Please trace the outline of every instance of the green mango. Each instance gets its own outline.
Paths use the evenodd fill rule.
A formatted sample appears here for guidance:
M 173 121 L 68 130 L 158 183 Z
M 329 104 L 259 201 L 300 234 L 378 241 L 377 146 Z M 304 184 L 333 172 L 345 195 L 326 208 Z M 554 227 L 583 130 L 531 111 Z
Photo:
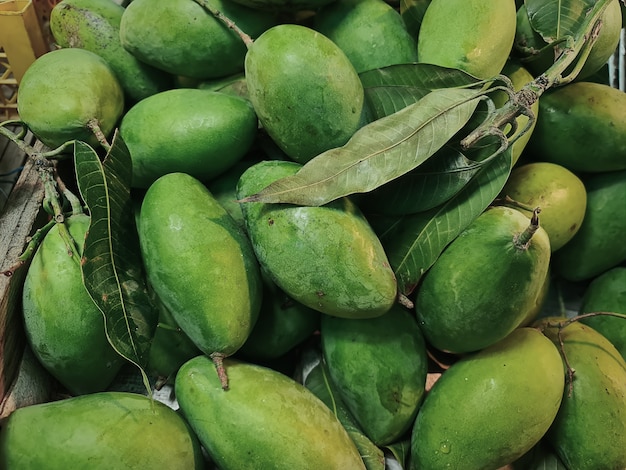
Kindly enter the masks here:
M 48 147 L 55 148 L 71 140 L 82 140 L 95 147 L 100 144 L 90 126 L 94 124 L 98 126 L 103 134 L 108 138 L 124 112 L 124 92 L 114 72 L 102 57 L 85 49 L 73 48 L 65 48 L 49 52 L 41 56 L 30 65 L 20 82 L 17 105 L 20 118 L 38 139 Z
M 200 181 L 184 173 L 171 173 L 160 178 L 152 184 L 144 196 L 139 216 L 138 232 L 142 255 L 148 279 L 157 296 L 192 342 L 204 353 L 215 359 L 218 364 L 220 359 L 236 352 L 246 340 L 257 319 L 262 299 L 262 284 L 259 267 L 245 233 Z
M 196 89 L 172 89 L 152 95 L 131 107 L 122 118 L 119 131 L 130 152 L 132 161 L 132 187 L 146 188 L 159 177 L 172 172 L 183 172 L 203 181 L 207 181 L 220 175 L 241 159 L 251 147 L 257 133 L 257 118 L 248 101 L 238 97 L 218 92 Z
M 551 90 L 543 94 L 539 102 L 539 114 L 534 130 L 527 147 L 533 160 L 549 162 L 559 164 L 574 172 L 588 172 L 592 173 L 622 170 L 626 169 L 626 112 L 626 94 L 618 89 L 603 84 L 592 82 L 574 82 Z
M 568 365 L 574 370 L 573 381 L 565 387 L 561 405 L 556 417 L 546 436 L 547 440 L 569 470 L 626 469 L 626 363 L 624 359 L 611 343 L 602 335 L 588 326 L 575 322 L 560 329 L 552 324 L 565 319 L 557 317 L 548 317 L 535 324 L 560 348 L 565 368 Z
M 264 280 L 263 300 L 258 319 L 248 338 L 239 351 L 242 356 L 253 362 L 277 359 L 284 355 L 313 335 L 319 328 L 321 313 L 305 306 L 289 297 L 265 275 Z
M 125 361 L 112 347 L 106 336 L 104 317 L 84 286 L 79 261 L 68 256 L 68 250 L 56 224 L 46 235 L 34 256 L 27 272 L 22 293 L 22 305 L 25 331 L 29 343 L 35 355 L 44 367 L 73 395 L 86 394 L 105 390 L 111 383 L 121 368 Z M 77 214 L 66 219 L 65 224 L 81 256 L 90 222 L 89 215 Z
M 221 92 L 234 95 L 248 100 L 247 82 L 243 72 L 231 76 L 210 80 L 204 80 L 197 84 L 196 88 Z
M 292 159 L 301 164 L 327 150 L 344 145 L 361 125 L 364 106 L 364 90 L 356 70 L 344 52 L 332 41 L 322 34 L 306 26 L 294 24 L 280 24 L 269 29 L 254 41 L 245 58 L 245 73 L 249 97 L 264 129 L 282 150 Z
M 332 380 L 345 404 L 365 434 L 378 446 L 391 444 L 399 440 L 412 426 L 416 415 L 424 397 L 428 364 L 425 342 L 414 316 L 398 303 L 387 314 L 374 318 L 357 320 L 333 317 L 326 315 L 322 317 L 320 333 L 323 354 Z
M 317 11 L 313 19 L 313 28 L 323 34 L 337 44 L 345 53 L 358 73 L 391 65 L 417 62 L 417 47 L 415 38 L 409 34 L 399 12 L 384 0 L 335 0 Z
M 127 104 L 139 101 L 151 95 L 173 87 L 173 79 L 171 75 L 142 62 L 122 47 L 119 34 L 121 19 L 124 12 L 124 7 L 112 0 L 62 0 L 54 6 L 50 14 L 50 28 L 56 43 L 63 48 L 81 48 L 96 53 L 104 59 L 112 69 L 125 93 Z
M 462 358 L 445 370 L 429 391 L 418 413 L 411 435 L 411 470 L 426 469 L 494 469 L 502 467 L 518 459 L 536 445 L 548 430 L 556 416 L 563 396 L 564 378 L 561 358 L 555 345 L 536 328 L 518 328 L 505 338 L 478 352 Z
M 536 308 L 537 299 L 548 273 L 551 254 L 548 236 L 537 220 L 530 220 L 518 210 L 502 206 L 496 206 L 488 209 L 477 218 L 454 240 L 450 243 L 423 277 L 416 294 L 415 307 L 418 320 L 425 337 L 432 346 L 443 351 L 460 354 L 480 350 L 502 339 L 521 324 L 532 310 Z
M 547 162 L 531 162 L 519 166 L 513 169 L 501 193 L 502 197 L 508 196 L 514 200 L 531 208 L 540 207 L 541 224 L 549 236 L 551 249 L 553 252 L 561 248 L 574 237 L 580 228 L 585 215 L 587 199 L 586 189 L 582 180 L 575 174 L 563 166 Z M 532 211 L 517 208 L 531 218 Z
M 64 470 L 71 469 L 112 470 L 154 468 L 166 468 L 172 470 L 199 470 L 205 467 L 199 441 L 183 418 L 175 411 L 164 404 L 142 395 L 128 392 L 107 391 L 19 408 L 10 414 L 0 430 L 0 469 L 41 470 Z
M 303 378 L 302 383 L 310 390 L 332 410 L 344 427 L 357 447 L 367 470 L 383 470 L 386 468 L 385 463 L 385 456 L 383 450 L 374 444 L 363 432 L 359 427 L 354 418 L 342 400 L 335 386 L 330 377 L 327 365 L 321 356 L 317 356 L 318 362 L 313 365 Z M 309 357 L 303 354 L 302 361 L 307 361 Z
M 597 312 L 611 312 L 626 315 L 626 266 L 617 266 L 606 271 L 593 279 L 586 288 L 580 304 L 578 313 L 582 315 Z M 589 326 L 603 335 L 615 346 L 626 361 L 626 319 L 607 315 L 599 315 L 581 319 L 581 322 Z
M 626 259 L 626 245 L 623 241 L 623 236 L 626 230 L 626 205 L 624 201 L 626 194 L 626 170 L 612 172 L 600 173 L 587 175 L 583 180 L 587 193 L 587 203 L 585 215 L 580 228 L 574 237 L 562 248 L 554 254 L 553 266 L 555 274 L 569 281 L 577 281 L 588 280 L 599 275 L 609 269 L 618 265 Z
M 227 211 L 232 218 L 245 229 L 245 224 L 240 204 L 237 200 L 236 191 L 237 184 L 244 171 L 259 160 L 246 158 L 236 163 L 230 168 L 220 175 L 206 183 L 208 189 L 218 201 Z
M 176 322 L 170 311 L 169 311 L 152 290 L 151 296 L 154 303 L 158 309 L 158 322 L 156 330 L 152 340 L 148 356 L 148 362 L 146 368 L 147 372 L 152 376 L 156 377 L 160 386 L 168 382 L 173 383 L 173 380 L 179 368 L 188 360 L 203 353 L 198 348 Z
M 133 0 L 125 9 L 120 25 L 120 38 L 122 46 L 140 60 L 173 75 L 201 79 L 224 77 L 243 71 L 244 60 L 247 49 L 246 45 L 236 32 L 195 2 L 187 0 Z M 242 31 L 254 38 L 276 23 L 274 15 L 257 11 L 227 0 L 208 0 L 208 4 L 235 23 Z
M 224 365 L 231 382 L 231 389 L 225 392 L 222 388 L 214 366 L 206 356 L 197 356 L 183 365 L 176 377 L 175 388 L 180 409 L 209 455 L 221 470 L 260 469 L 344 469 L 348 470 L 365 468 L 358 451 L 345 429 L 329 408 L 308 389 L 288 376 L 268 368 L 232 359 L 225 359 Z
M 350 318 L 364 318 L 380 316 L 388 311 L 396 301 L 397 289 L 396 280 L 380 241 L 358 208 L 346 197 L 319 207 L 306 207 L 283 204 L 268 204 L 253 202 L 241 203 L 248 234 L 259 262 L 273 282 L 293 299 L 308 307 L 329 315 Z M 240 200 L 255 193 L 276 180 L 296 173 L 303 165 L 289 161 L 267 160 L 253 165 L 242 174 L 237 186 L 237 195 Z
M 445 67 L 460 69 L 476 77 L 486 79 L 492 78 L 501 72 L 509 56 L 514 40 L 516 25 L 516 10 L 514 0 L 432 0 L 425 12 L 419 31 L 417 49 L 419 62 L 429 63 Z

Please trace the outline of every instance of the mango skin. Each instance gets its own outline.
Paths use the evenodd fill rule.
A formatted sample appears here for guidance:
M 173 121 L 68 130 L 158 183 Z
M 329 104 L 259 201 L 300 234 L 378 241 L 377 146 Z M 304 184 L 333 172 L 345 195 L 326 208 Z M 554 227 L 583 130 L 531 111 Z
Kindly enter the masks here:
M 160 178 L 152 184 L 144 196 L 139 216 L 138 232 L 141 250 L 148 280 L 164 306 L 170 311 L 175 321 L 197 347 L 208 356 L 215 353 L 226 356 L 235 353 L 246 340 L 257 319 L 262 299 L 262 283 L 259 268 L 249 241 L 241 229 L 201 182 L 184 173 L 171 173 Z
M 133 0 L 126 8 L 120 24 L 120 39 L 123 47 L 140 60 L 173 75 L 199 79 L 205 79 L 223 77 L 243 71 L 243 64 L 247 49 L 242 39 L 235 33 L 197 3 L 184 0 Z M 235 3 L 221 0 L 209 0 L 209 5 L 236 23 L 239 27 L 254 39 L 276 22 L 273 15 L 253 10 Z
M 398 11 L 383 0 L 337 0 L 320 9 L 313 18 L 313 28 L 323 34 L 337 44 L 346 54 L 358 73 L 395 64 L 412 63 L 417 61 L 417 46 L 416 41 L 409 33 Z
M 626 468 L 626 362 L 612 344 L 602 335 L 588 326 L 575 322 L 560 330 L 563 343 L 563 351 L 570 365 L 575 370 L 571 397 L 569 393 L 569 386 L 566 384 L 560 409 L 546 437 L 548 441 L 568 469 L 573 470 L 618 469 Z M 557 327 L 546 327 L 549 322 L 564 320 L 557 317 L 548 317 L 535 324 L 539 327 L 544 327 L 545 334 L 558 346 Z M 590 436 L 603 436 L 595 440 Z
M 333 42 L 322 34 L 308 27 L 294 24 L 280 24 L 269 29 L 254 41 L 245 58 L 245 73 L 249 97 L 264 129 L 277 145 L 294 161 L 304 163 L 326 150 L 344 145 L 361 125 L 364 106 L 364 91 L 356 70 L 344 52 Z
M 450 244 L 426 273 L 417 289 L 415 308 L 420 327 L 429 343 L 437 349 L 458 354 L 480 350 L 502 339 L 521 324 L 530 312 L 536 308 L 536 301 L 547 276 L 551 254 L 548 236 L 541 226 L 533 235 L 526 250 L 518 248 L 515 243 L 516 237 L 529 226 L 529 219 L 517 210 L 502 206 L 494 206 L 485 211 Z
M 252 470 L 317 468 L 322 469 L 365 469 L 360 455 L 345 429 L 326 405 L 304 386 L 287 376 L 272 369 L 227 358 L 224 363 L 231 387 L 226 393 L 222 388 L 213 363 L 206 356 L 198 356 L 184 364 L 177 375 L 175 386 L 180 409 L 204 447 L 221 470 L 239 470 L 243 468 Z
M 27 339 L 35 355 L 44 367 L 73 395 L 87 394 L 106 390 L 125 362 L 111 346 L 106 336 L 104 318 L 83 284 L 80 266 L 69 256 L 57 225 L 48 232 L 33 258 L 24 282 L 22 300 L 24 323 Z M 90 220 L 86 214 L 72 216 L 66 219 L 66 225 L 81 254 Z
M 187 173 L 204 182 L 219 176 L 241 159 L 251 147 L 257 134 L 257 119 L 253 109 L 245 99 L 217 92 L 195 89 L 172 89 L 153 95 L 134 105 L 123 117 L 120 124 L 120 134 L 129 149 L 132 161 L 132 188 L 146 188 L 159 177 L 172 172 Z
M 579 314 L 598 312 L 611 312 L 626 315 L 626 266 L 617 266 L 604 272 L 592 280 L 586 288 L 579 309 Z M 626 360 L 626 321 L 622 318 L 605 315 L 583 318 L 581 322 L 599 332 L 609 340 Z
M 426 377 L 428 365 L 425 342 L 414 316 L 402 306 L 396 304 L 389 312 L 379 317 L 359 320 L 339 318 L 326 315 L 322 316 L 320 333 L 322 349 L 330 375 L 344 403 L 354 417 L 365 434 L 379 447 L 399 441 L 412 426 L 419 407 L 425 394 Z
M 547 162 L 530 162 L 513 169 L 503 189 L 501 194 L 530 207 L 541 207 L 540 217 L 542 226 L 548 234 L 551 248 L 553 252 L 559 249 L 572 239 L 579 230 L 584 219 L 587 201 L 586 189 L 582 180 L 575 174 L 563 166 Z M 533 212 L 519 209 L 530 218 Z
M 263 301 L 257 322 L 246 341 L 239 351 L 240 356 L 254 362 L 278 359 L 289 352 L 309 338 L 319 329 L 321 313 L 303 305 L 289 297 L 265 275 L 264 282 Z
M 173 380 L 179 368 L 188 360 L 202 353 L 179 326 L 174 319 L 173 316 L 156 295 L 152 292 L 152 298 L 158 310 L 158 324 L 150 347 L 146 369 L 151 376 L 156 376 L 160 383 L 173 383 Z
M 516 9 L 514 0 L 432 0 L 425 12 L 419 31 L 417 49 L 419 62 L 429 63 L 441 66 L 460 69 L 476 77 L 486 79 L 493 77 L 500 73 L 508 58 L 514 41 L 516 26 Z
M 556 274 L 569 281 L 580 281 L 590 279 L 618 265 L 626 259 L 626 246 L 623 242 L 623 235 L 626 230 L 626 206 L 623 202 L 626 194 L 626 170 L 587 175 L 583 180 L 587 193 L 587 204 L 585 216 L 578 232 L 566 245 L 554 254 L 553 267 Z
M 173 79 L 171 75 L 144 63 L 140 61 L 121 45 L 119 32 L 121 19 L 125 8 L 111 0 L 63 0 L 54 6 L 50 15 L 50 28 L 56 43 L 63 48 L 82 48 L 95 53 L 104 58 L 114 72 L 125 93 L 127 104 L 139 101 L 151 95 L 173 87 Z
M 248 202 L 241 205 L 248 234 L 259 262 L 272 281 L 293 299 L 322 313 L 347 318 L 370 318 L 382 315 L 388 311 L 396 301 L 397 289 L 396 280 L 380 241 L 358 208 L 347 197 L 320 207 L 309 207 L 281 204 L 268 204 Z M 240 200 L 255 193 L 280 178 L 295 174 L 302 165 L 291 161 L 266 160 L 253 165 L 242 174 L 237 186 L 237 195 Z
M 558 411 L 563 395 L 564 379 L 561 358 L 555 345 L 535 328 L 518 328 L 505 338 L 477 353 L 464 357 L 445 370 L 429 391 L 418 413 L 411 435 L 411 470 L 460 468 L 473 469 L 496 469 L 511 463 L 529 451 L 547 432 Z
M 543 94 L 539 102 L 539 114 L 534 130 L 527 147 L 533 160 L 559 164 L 576 173 L 581 172 L 596 173 L 610 171 L 626 170 L 626 93 L 605 84 L 590 82 L 573 82 Z
M 109 136 L 124 112 L 124 92 L 115 74 L 105 60 L 95 53 L 83 49 L 67 48 L 49 52 L 35 60 L 27 70 L 22 79 L 18 98 L 18 111 L 20 118 L 43 144 L 53 149 L 71 140 L 81 140 L 95 147 L 99 145 L 98 140 L 87 126 L 90 121 L 96 120 L 105 136 Z
M 102 392 L 19 408 L 10 414 L 0 430 L 0 469 L 10 469 L 33 470 L 37 469 L 62 470 L 73 468 L 119 470 L 134 468 L 166 468 L 174 470 L 199 470 L 204 468 L 201 450 L 198 440 L 182 417 L 166 405 L 142 395 L 133 393 L 112 391 Z

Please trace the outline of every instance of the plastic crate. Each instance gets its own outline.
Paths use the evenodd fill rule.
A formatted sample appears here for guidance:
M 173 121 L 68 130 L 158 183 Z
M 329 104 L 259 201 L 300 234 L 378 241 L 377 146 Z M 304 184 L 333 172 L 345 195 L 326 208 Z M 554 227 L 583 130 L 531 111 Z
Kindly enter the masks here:
M 51 10 L 59 0 L 0 0 L 0 120 L 17 119 L 17 95 L 19 83 L 27 69 L 35 59 L 52 49 L 52 36 L 49 29 L 49 19 Z

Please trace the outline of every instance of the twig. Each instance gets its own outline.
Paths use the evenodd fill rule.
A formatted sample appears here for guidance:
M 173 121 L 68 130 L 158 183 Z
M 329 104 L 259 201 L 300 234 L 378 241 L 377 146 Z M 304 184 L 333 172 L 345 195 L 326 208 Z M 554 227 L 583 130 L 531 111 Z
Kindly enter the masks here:
M 597 316 L 612 316 L 626 320 L 626 314 L 623 314 L 615 312 L 600 311 L 596 312 L 591 312 L 582 314 L 563 320 L 553 322 L 547 321 L 543 328 L 553 327 L 551 328 L 557 328 L 557 337 L 559 342 L 561 354 L 567 370 L 568 382 L 568 397 L 571 397 L 573 392 L 573 384 L 575 369 L 572 368 L 565 351 L 564 342 L 562 335 L 562 330 L 573 323 L 589 318 Z
M 475 146 L 477 142 L 494 133 L 493 128 L 502 129 L 505 125 L 513 123 L 519 115 L 526 115 L 529 119 L 525 129 L 530 128 L 535 119 L 531 107 L 543 93 L 552 87 L 566 84 L 574 80 L 582 68 L 599 34 L 602 25 L 601 16 L 611 0 L 599 0 L 593 7 L 581 26 L 581 30 L 586 32 L 574 38 L 567 38 L 568 47 L 564 51 L 548 70 L 524 86 L 509 99 L 506 104 L 493 113 L 480 125 L 460 142 L 464 150 Z M 563 75 L 572 64 L 574 60 L 578 60 L 573 69 L 564 79 Z
M 253 43 L 251 36 L 246 33 L 237 26 L 236 23 L 226 16 L 220 11 L 212 7 L 207 0 L 193 0 L 220 21 L 228 28 L 233 31 L 239 36 L 246 46 L 249 49 Z

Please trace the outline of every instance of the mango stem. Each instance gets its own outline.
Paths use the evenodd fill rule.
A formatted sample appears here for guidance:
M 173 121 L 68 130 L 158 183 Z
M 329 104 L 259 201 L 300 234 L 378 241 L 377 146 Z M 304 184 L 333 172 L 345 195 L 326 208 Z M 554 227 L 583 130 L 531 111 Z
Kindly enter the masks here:
M 523 250 L 527 249 L 533 236 L 539 228 L 539 219 L 538 215 L 540 211 L 540 207 L 536 207 L 533 211 L 529 226 L 525 230 L 519 234 L 515 236 L 514 240 L 514 244 L 518 249 Z
M 216 368 L 217 374 L 221 384 L 223 390 L 226 391 L 229 389 L 229 383 L 227 374 L 224 366 L 223 361 L 226 356 L 223 354 L 218 352 L 214 352 L 209 356 L 213 362 Z
M 253 42 L 251 36 L 246 33 L 237 26 L 236 23 L 229 18 L 220 11 L 212 7 L 207 0 L 193 0 L 220 21 L 229 29 L 235 32 L 241 39 L 245 43 L 246 48 L 250 48 Z

